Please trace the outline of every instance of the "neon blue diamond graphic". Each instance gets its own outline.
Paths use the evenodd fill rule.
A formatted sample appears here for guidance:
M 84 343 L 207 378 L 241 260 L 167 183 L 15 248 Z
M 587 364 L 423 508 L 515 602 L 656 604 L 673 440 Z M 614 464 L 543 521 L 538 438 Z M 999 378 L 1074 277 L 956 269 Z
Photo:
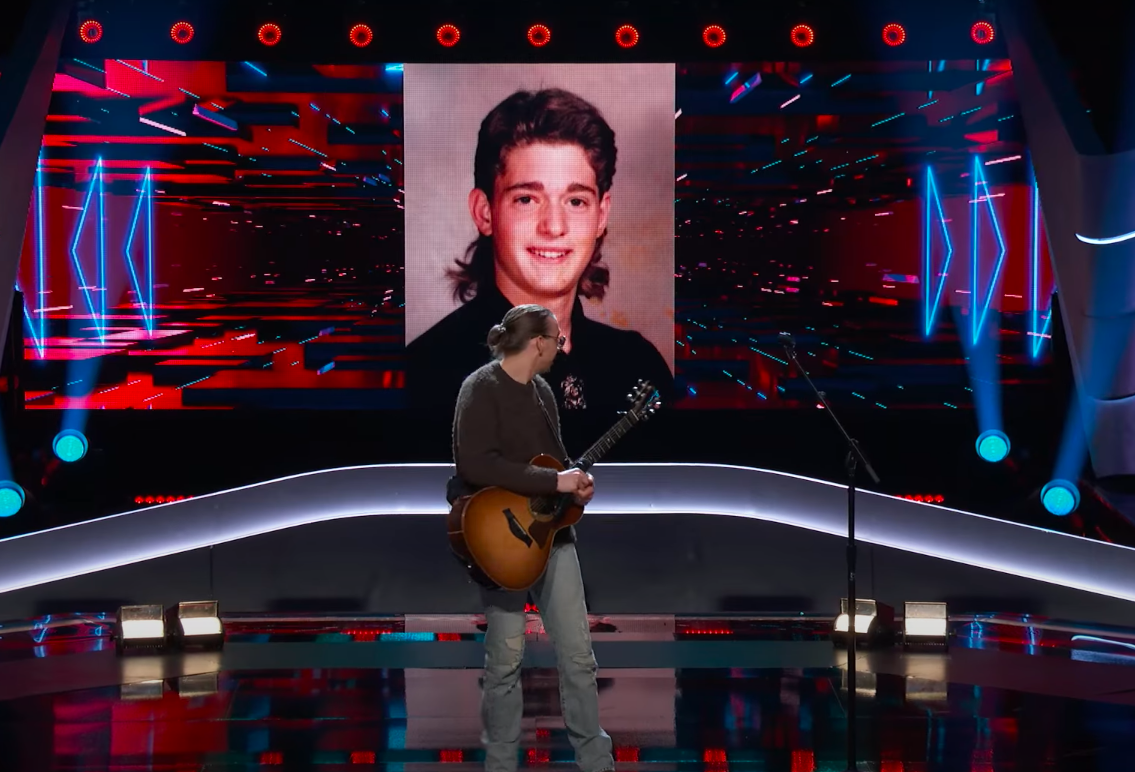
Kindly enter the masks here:
M 83 293 L 86 304 L 101 338 L 104 333 L 100 324 L 105 317 L 106 292 L 105 269 L 105 215 L 102 191 L 102 167 L 100 158 L 97 162 L 77 225 L 70 250 L 80 288 Z M 97 189 L 99 194 L 98 209 L 98 259 L 96 265 L 97 288 L 101 290 L 100 302 L 96 308 L 78 250 L 81 238 L 85 228 L 92 199 Z
M 123 248 L 123 255 L 142 314 L 144 325 L 148 331 L 152 332 L 154 320 L 153 307 L 153 288 L 154 284 L 153 263 L 152 179 L 150 169 L 147 169 L 136 202 L 127 238 Z M 138 227 L 139 218 L 144 207 L 146 211 L 145 276 L 147 291 L 144 293 L 139 281 L 139 274 L 131 254 Z
M 948 273 L 953 251 L 952 243 L 947 229 L 942 205 L 932 167 L 927 166 L 927 182 L 923 256 L 924 280 L 924 332 L 928 338 L 932 333 Z M 945 251 L 940 271 L 934 274 L 932 262 L 932 236 L 936 230 L 940 232 Z
M 1006 247 L 986 181 L 980 156 L 975 155 L 973 177 L 973 198 L 970 205 L 975 207 L 971 217 L 971 232 L 972 260 L 971 264 L 972 332 L 974 346 L 979 342 L 991 301 L 999 280 L 1006 252 Z M 980 227 L 982 202 L 988 211 L 989 216 L 998 245 L 998 252 L 993 269 L 984 292 L 980 291 L 980 270 L 979 259 Z

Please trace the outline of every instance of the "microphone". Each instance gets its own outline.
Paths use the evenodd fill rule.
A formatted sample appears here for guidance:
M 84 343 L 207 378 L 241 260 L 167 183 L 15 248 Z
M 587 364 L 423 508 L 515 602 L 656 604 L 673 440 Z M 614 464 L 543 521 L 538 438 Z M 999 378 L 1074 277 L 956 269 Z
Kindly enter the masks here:
M 795 343 L 792 335 L 787 332 L 781 332 L 778 336 L 778 340 L 781 345 L 787 348 L 794 348 Z

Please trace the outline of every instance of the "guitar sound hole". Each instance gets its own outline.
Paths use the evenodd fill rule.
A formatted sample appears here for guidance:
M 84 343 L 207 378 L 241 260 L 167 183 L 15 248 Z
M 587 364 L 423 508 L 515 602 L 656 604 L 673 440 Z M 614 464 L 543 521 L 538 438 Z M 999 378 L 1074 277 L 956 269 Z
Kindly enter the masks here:
M 558 513 L 558 499 L 553 497 L 543 496 L 537 496 L 530 499 L 530 508 L 532 515 L 538 519 L 547 521 L 553 519 Z

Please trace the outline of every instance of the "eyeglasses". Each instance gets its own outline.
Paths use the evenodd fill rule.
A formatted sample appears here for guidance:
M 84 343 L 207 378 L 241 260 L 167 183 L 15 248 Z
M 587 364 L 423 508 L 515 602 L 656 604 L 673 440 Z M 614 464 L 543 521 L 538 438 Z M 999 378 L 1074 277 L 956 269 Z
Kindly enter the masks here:
M 545 334 L 538 336 L 538 337 L 556 340 L 557 344 L 557 349 L 561 351 L 566 343 L 566 337 L 561 335 L 557 337 Z

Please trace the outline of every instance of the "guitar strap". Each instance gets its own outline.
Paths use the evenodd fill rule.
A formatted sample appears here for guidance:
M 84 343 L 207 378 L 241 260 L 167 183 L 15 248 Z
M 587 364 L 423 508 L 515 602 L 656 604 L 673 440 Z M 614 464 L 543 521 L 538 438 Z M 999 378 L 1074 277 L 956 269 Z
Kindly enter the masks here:
M 536 401 L 560 450 L 565 466 L 570 466 L 572 462 L 562 442 L 559 429 L 556 425 L 547 409 L 534 380 L 531 381 L 533 393 Z

